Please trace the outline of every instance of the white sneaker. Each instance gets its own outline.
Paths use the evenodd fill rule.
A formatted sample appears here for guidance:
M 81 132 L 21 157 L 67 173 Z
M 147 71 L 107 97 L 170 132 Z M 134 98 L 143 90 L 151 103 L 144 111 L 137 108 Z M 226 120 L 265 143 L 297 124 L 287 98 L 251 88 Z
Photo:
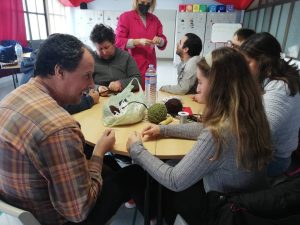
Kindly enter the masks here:
M 150 225 L 156 225 L 157 223 L 157 222 L 156 218 L 150 220 Z
M 131 208 L 135 208 L 136 206 L 135 202 L 133 202 L 135 201 L 131 199 L 125 203 L 125 207 L 131 209 Z

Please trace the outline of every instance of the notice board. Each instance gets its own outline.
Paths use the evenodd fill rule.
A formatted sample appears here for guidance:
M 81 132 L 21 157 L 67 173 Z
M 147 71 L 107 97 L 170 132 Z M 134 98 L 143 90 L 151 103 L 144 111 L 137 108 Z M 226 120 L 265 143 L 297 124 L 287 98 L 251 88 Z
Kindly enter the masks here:
M 212 26 L 211 37 L 211 41 L 215 43 L 222 42 L 227 42 L 227 41 L 232 39 L 233 35 L 236 31 L 242 27 L 243 26 L 239 23 L 214 23 Z

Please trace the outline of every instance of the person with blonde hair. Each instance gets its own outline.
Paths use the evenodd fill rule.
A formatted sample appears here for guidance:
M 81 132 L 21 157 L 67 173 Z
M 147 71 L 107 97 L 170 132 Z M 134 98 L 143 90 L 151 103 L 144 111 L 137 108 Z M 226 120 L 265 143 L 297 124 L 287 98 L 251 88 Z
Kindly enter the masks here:
M 282 49 L 278 41 L 271 34 L 264 32 L 255 34 L 250 37 L 241 45 L 240 50 L 245 56 L 249 65 L 252 74 L 254 78 L 260 86 L 260 91 L 263 95 L 264 105 L 272 133 L 272 137 L 275 150 L 274 153 L 274 158 L 268 167 L 268 175 L 272 177 L 282 175 L 288 168 L 291 162 L 291 155 L 294 150 L 296 150 L 298 143 L 298 135 L 300 124 L 300 78 L 299 69 L 296 64 L 292 64 L 281 56 Z
M 164 186 L 163 193 L 163 214 L 167 224 L 173 224 L 175 217 L 178 213 L 190 224 L 200 224 L 206 215 L 206 192 L 215 191 L 226 193 L 254 191 L 268 187 L 267 177 L 265 175 L 265 169 L 272 156 L 272 149 L 271 136 L 258 85 L 251 75 L 246 61 L 242 54 L 232 48 L 226 47 L 214 50 L 198 63 L 197 79 L 201 82 L 200 70 L 209 67 L 208 87 L 201 87 L 206 100 L 206 107 L 202 123 L 191 123 L 180 125 L 150 125 L 143 130 L 141 134 L 135 132 L 130 135 L 127 144 L 128 151 L 134 162 L 142 167 L 158 182 Z M 151 154 L 143 145 L 142 136 L 146 138 L 163 137 L 175 137 L 187 139 L 192 139 L 196 141 L 191 150 L 174 166 L 169 165 Z M 132 195 L 138 205 L 143 205 L 143 196 Z M 152 219 L 155 215 L 151 211 Z
M 133 10 L 125 12 L 120 16 L 116 30 L 116 46 L 122 49 L 126 50 L 132 55 L 136 62 L 140 71 L 142 78 L 142 86 L 144 89 L 145 79 L 145 72 L 151 63 L 156 68 L 157 63 L 156 59 L 155 46 L 160 50 L 164 50 L 167 44 L 167 40 L 163 32 L 163 27 L 160 21 L 152 12 L 154 11 L 156 4 L 156 0 L 133 0 Z

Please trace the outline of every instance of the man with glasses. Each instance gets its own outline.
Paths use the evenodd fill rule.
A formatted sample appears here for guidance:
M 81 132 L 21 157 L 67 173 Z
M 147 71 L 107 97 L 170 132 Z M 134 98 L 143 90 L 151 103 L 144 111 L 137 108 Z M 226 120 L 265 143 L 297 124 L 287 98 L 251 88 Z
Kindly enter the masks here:
M 251 29 L 245 28 L 240 28 L 235 32 L 231 41 L 228 41 L 228 47 L 237 48 L 239 48 L 245 40 L 249 38 L 251 35 L 255 34 L 255 31 Z

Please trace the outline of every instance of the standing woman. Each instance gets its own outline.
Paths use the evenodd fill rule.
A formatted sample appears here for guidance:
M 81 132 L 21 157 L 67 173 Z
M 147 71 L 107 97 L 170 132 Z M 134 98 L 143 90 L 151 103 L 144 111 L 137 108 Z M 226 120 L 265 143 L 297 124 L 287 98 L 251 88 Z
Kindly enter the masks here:
M 156 60 L 155 45 L 161 50 L 165 50 L 167 43 L 167 39 L 163 33 L 163 29 L 162 25 L 160 21 L 152 12 L 154 11 L 156 4 L 156 0 L 133 0 L 133 10 L 125 12 L 120 16 L 116 31 L 116 46 L 122 49 L 128 50 L 128 52 L 132 55 L 136 62 L 140 71 L 142 78 L 142 86 L 144 89 L 145 79 L 145 73 L 149 65 L 153 64 L 155 68 L 157 64 Z
M 291 162 L 291 155 L 294 150 L 296 150 L 298 142 L 298 132 L 300 125 L 300 79 L 299 70 L 296 65 L 285 61 L 281 56 L 282 49 L 278 41 L 269 33 L 264 32 L 255 34 L 250 37 L 242 44 L 240 49 L 247 59 L 252 75 L 259 84 L 263 95 L 265 111 L 269 122 L 275 151 L 273 160 L 268 167 L 268 176 L 278 176 L 285 172 L 288 168 Z

